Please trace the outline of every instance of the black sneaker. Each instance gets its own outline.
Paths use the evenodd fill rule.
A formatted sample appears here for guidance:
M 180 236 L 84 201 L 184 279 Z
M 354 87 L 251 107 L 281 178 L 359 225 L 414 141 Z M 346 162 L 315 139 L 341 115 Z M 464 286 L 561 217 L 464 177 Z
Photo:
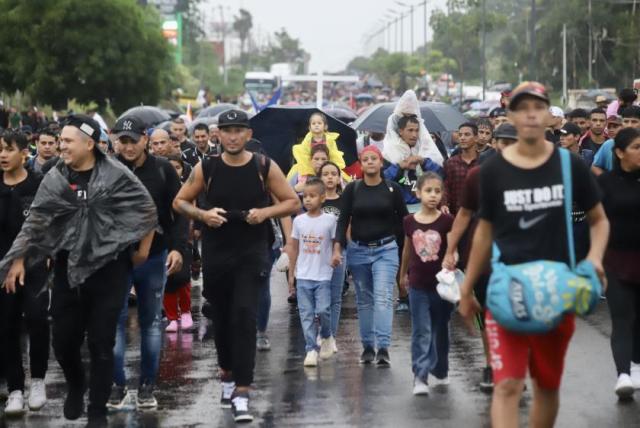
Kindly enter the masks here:
M 244 422 L 253 422 L 253 417 L 249 411 L 249 397 L 248 393 L 235 394 L 231 401 L 232 412 L 235 422 L 243 423 Z
M 128 390 L 126 386 L 119 386 L 115 384 L 112 386 L 111 393 L 109 399 L 107 403 L 107 408 L 115 410 L 119 410 L 123 408 L 127 402 L 128 394 Z
M 483 369 L 483 376 L 479 386 L 480 386 L 480 390 L 484 392 L 490 392 L 492 391 L 494 386 L 493 379 L 492 369 L 489 365 Z
M 360 363 L 363 364 L 372 364 L 375 359 L 375 350 L 371 347 L 366 347 L 361 355 L 360 359 Z
M 379 349 L 376 356 L 377 364 L 378 366 L 385 367 L 389 367 L 390 365 L 390 357 L 387 349 L 386 348 L 382 348 L 380 349 Z
M 222 391 L 220 403 L 222 408 L 232 408 L 232 403 L 231 399 L 235 390 L 235 382 L 228 382 L 222 381 Z
M 84 410 L 84 388 L 72 388 L 70 387 L 68 391 L 65 399 L 63 413 L 65 418 L 69 420 L 75 420 L 81 417 Z
M 139 387 L 136 402 L 137 408 L 148 409 L 157 408 L 158 404 L 153 392 L 154 385 L 148 384 L 144 384 Z

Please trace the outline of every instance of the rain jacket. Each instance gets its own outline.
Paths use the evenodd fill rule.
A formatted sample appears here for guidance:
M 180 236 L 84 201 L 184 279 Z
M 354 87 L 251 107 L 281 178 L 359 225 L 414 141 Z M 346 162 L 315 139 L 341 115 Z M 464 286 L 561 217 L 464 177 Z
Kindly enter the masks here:
M 299 177 L 306 176 L 314 176 L 315 172 L 311 163 L 311 146 L 312 134 L 309 132 L 300 144 L 292 146 L 292 154 L 296 162 L 291 168 L 286 178 L 290 179 L 297 174 Z M 329 160 L 333 162 L 343 171 L 346 165 L 343 156 L 343 152 L 339 150 L 337 145 L 338 133 L 330 132 L 326 132 L 325 135 L 326 144 L 329 151 Z M 350 176 L 342 171 L 343 180 L 350 181 Z
M 45 257 L 54 258 L 61 251 L 68 251 L 68 278 L 70 287 L 75 288 L 103 266 L 117 258 L 120 253 L 139 241 L 158 226 L 155 204 L 145 187 L 125 166 L 96 151 L 96 162 L 88 186 L 88 201 L 78 200 L 68 181 L 69 169 L 61 160 L 47 174 L 42 181 L 31 206 L 30 212 L 12 246 L 0 264 L 0 278 L 5 278 L 14 259 L 29 256 L 27 262 L 31 264 Z

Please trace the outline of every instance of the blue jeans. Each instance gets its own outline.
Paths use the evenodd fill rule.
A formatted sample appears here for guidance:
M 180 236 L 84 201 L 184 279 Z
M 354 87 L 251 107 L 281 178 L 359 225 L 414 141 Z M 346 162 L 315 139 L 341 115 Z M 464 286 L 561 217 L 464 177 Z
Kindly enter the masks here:
M 331 280 L 331 304 L 330 308 L 331 314 L 331 335 L 336 338 L 341 311 L 342 295 L 346 270 L 346 259 L 341 264 L 334 268 Z
M 393 314 L 393 292 L 396 282 L 396 277 L 399 262 L 397 242 L 393 241 L 385 245 L 378 247 L 360 246 L 351 242 L 347 245 L 347 253 L 348 265 L 353 277 L 355 285 L 361 339 L 363 347 L 379 348 L 388 348 L 390 344 Z
M 440 379 L 447 377 L 448 373 L 449 333 L 449 323 L 454 306 L 441 298 L 435 290 L 426 290 L 409 287 L 409 297 L 412 327 L 412 339 L 411 343 L 412 365 L 413 372 L 416 377 L 426 382 L 430 373 Z
M 317 349 L 317 328 L 315 322 L 315 316 L 318 315 L 320 322 L 320 334 L 323 339 L 331 336 L 330 320 L 331 286 L 330 281 L 318 281 L 298 279 L 296 288 L 299 314 L 305 340 L 305 351 L 308 352 Z
M 257 319 L 257 331 L 260 333 L 264 333 L 267 329 L 269 318 L 271 305 L 270 282 L 272 269 L 273 265 L 280 255 L 280 249 L 269 249 L 269 263 L 265 271 L 261 277 L 263 281 L 261 288 L 258 302 Z
M 135 287 L 137 299 L 137 309 L 141 338 L 140 385 L 147 384 L 154 384 L 158 370 L 162 339 L 161 313 L 164 288 L 167 278 L 165 265 L 168 252 L 165 251 L 159 254 L 149 257 L 145 263 L 133 269 L 129 282 L 128 291 L 125 296 L 123 307 L 120 313 L 116 334 L 116 340 L 114 348 L 114 382 L 120 386 L 126 385 L 126 377 L 124 369 L 124 360 L 126 344 L 125 331 L 125 326 L 128 316 L 128 297 L 131 286 Z

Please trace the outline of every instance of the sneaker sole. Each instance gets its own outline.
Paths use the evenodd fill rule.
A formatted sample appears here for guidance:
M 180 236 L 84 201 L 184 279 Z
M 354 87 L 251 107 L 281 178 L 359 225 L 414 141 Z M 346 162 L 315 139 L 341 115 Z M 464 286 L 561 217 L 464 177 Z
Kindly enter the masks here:
M 254 418 L 250 415 L 242 415 L 240 416 L 235 416 L 234 419 L 235 422 L 243 423 L 247 423 L 252 422 Z
M 390 361 L 388 361 L 380 360 L 376 363 L 378 367 L 383 368 L 389 368 L 391 364 L 390 365 Z
M 154 409 L 158 407 L 158 403 L 157 402 L 153 403 L 144 403 L 136 402 L 136 404 L 137 408 L 142 409 Z
M 220 406 L 221 408 L 226 409 L 231 409 L 232 407 L 231 403 L 221 403 Z
M 615 390 L 616 395 L 620 398 L 623 399 L 627 399 L 632 397 L 634 393 L 634 389 L 633 386 L 627 386 L 625 387 L 619 388 Z
M 419 391 L 415 392 L 414 390 L 413 395 L 416 396 L 428 396 L 429 394 L 429 392 L 427 391 Z
M 4 415 L 7 417 L 17 417 L 22 416 L 26 413 L 26 409 L 23 408 L 22 410 L 10 411 L 8 411 L 4 410 Z
M 34 411 L 38 411 L 42 409 L 46 404 L 46 400 L 42 405 L 36 406 L 32 406 L 30 403 L 28 406 L 29 410 Z

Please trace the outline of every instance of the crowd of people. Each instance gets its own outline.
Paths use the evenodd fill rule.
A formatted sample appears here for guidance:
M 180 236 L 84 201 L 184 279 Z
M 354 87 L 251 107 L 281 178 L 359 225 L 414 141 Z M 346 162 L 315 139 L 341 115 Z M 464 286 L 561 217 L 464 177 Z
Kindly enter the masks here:
M 407 91 L 398 101 L 384 133 L 370 133 L 358 142 L 359 174 L 347 175 L 343 156 L 322 112 L 310 115 L 308 133 L 292 150 L 293 167 L 284 173 L 255 142 L 246 112 L 232 109 L 220 114 L 216 128 L 197 123 L 189 136 L 184 119 L 173 119 L 169 130 L 152 128 L 136 115 L 121 117 L 108 134 L 93 117 L 77 114 L 42 124 L 36 135 L 12 128 L 2 133 L 0 199 L 1 254 L 0 376 L 6 380 L 8 395 L 4 412 L 7 417 L 41 409 L 47 403 L 46 384 L 50 342 L 67 384 L 63 417 L 74 421 L 85 413 L 85 391 L 89 391 L 86 413 L 91 424 L 106 424 L 108 411 L 122 410 L 130 396 L 125 368 L 129 293 L 134 289 L 140 337 L 140 369 L 135 406 L 142 409 L 156 409 L 155 387 L 164 335 L 192 328 L 191 282 L 202 274 L 203 311 L 212 322 L 219 369 L 220 405 L 231 410 L 237 423 L 254 420 L 249 403 L 257 351 L 269 351 L 270 276 L 273 268 L 288 272 L 289 300 L 296 303 L 304 339 L 304 367 L 317 367 L 337 353 L 344 283 L 354 284 L 363 364 L 389 368 L 394 313 L 410 312 L 413 395 L 429 395 L 433 385 L 449 385 L 449 325 L 456 306 L 438 293 L 439 273 L 464 270 L 458 310 L 467 323 L 481 330 L 486 362 L 479 388 L 493 394 L 491 418 L 495 427 L 516 427 L 526 373 L 534 380 L 530 426 L 552 427 L 558 411 L 560 386 L 566 352 L 575 328 L 575 313 L 566 313 L 544 335 L 515 332 L 501 324 L 488 307 L 493 294 L 491 258 L 512 266 L 544 259 L 571 265 L 586 259 L 602 284 L 612 321 L 611 347 L 618 376 L 613 389 L 620 398 L 630 398 L 640 386 L 640 294 L 638 269 L 640 233 L 636 220 L 640 207 L 640 108 L 628 90 L 622 90 L 617 104 L 565 112 L 551 103 L 543 85 L 524 81 L 486 117 L 460 124 L 448 149 L 424 124 L 415 92 Z M 30 387 L 27 394 L 21 336 L 23 323 L 29 340 Z M 87 381 L 80 351 L 86 336 L 91 361 Z M 573 196 L 569 208 L 565 193 Z

